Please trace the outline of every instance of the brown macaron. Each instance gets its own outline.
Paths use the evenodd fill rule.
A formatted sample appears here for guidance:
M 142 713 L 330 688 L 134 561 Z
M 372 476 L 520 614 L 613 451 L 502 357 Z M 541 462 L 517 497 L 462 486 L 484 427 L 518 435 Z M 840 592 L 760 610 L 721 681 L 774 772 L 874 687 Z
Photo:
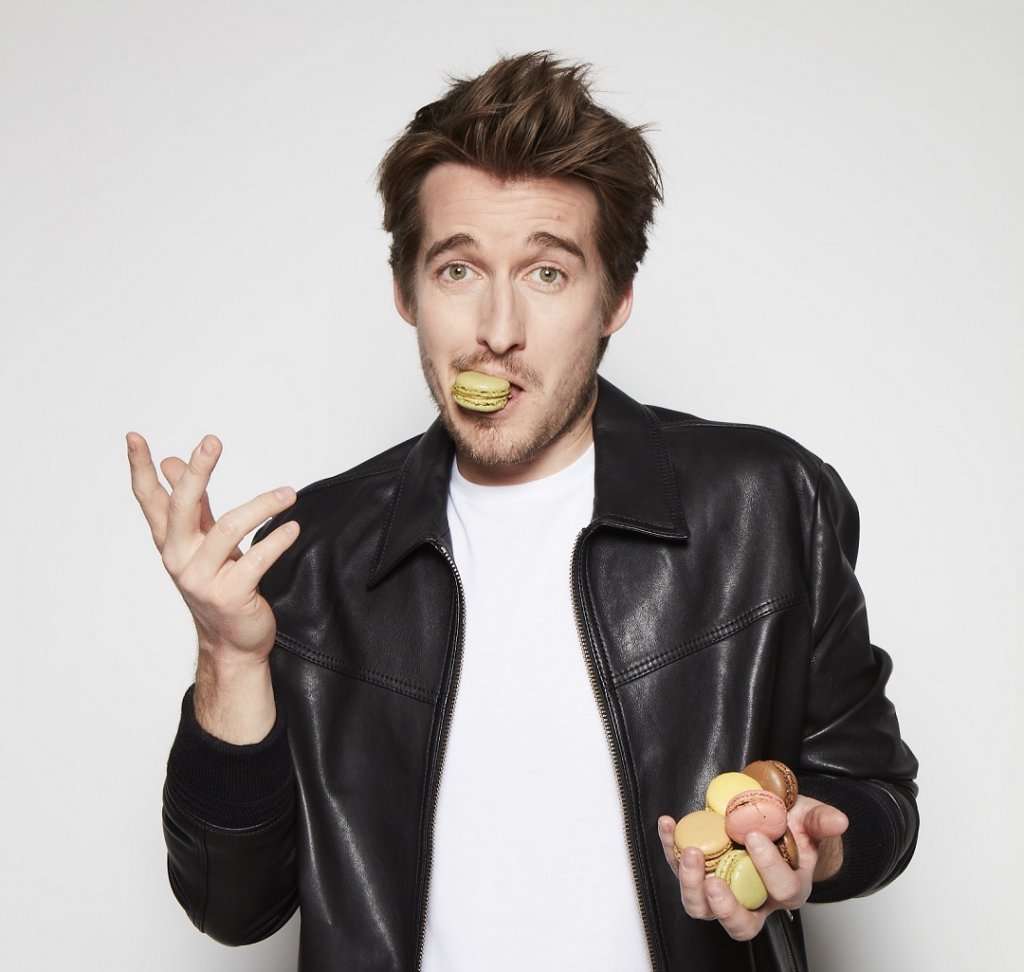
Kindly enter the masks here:
M 749 764 L 742 770 L 744 774 L 757 780 L 761 788 L 777 795 L 784 801 L 787 810 L 792 808 L 798 794 L 798 787 L 796 777 L 790 768 L 782 762 L 777 760 L 759 760 Z
M 783 837 L 776 841 L 775 845 L 781 855 L 791 869 L 796 870 L 799 866 L 799 853 L 797 844 L 794 836 L 791 830 L 787 828 Z

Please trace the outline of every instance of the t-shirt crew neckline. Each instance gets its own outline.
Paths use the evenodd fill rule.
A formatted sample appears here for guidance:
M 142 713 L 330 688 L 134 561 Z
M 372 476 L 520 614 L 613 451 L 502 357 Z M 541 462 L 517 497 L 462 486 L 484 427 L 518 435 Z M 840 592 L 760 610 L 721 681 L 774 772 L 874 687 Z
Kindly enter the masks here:
M 572 494 L 581 488 L 592 488 L 595 466 L 595 450 L 592 442 L 583 454 L 569 465 L 548 476 L 522 483 L 507 485 L 488 485 L 475 483 L 466 479 L 458 469 L 457 460 L 453 460 L 449 489 L 456 502 L 467 502 L 477 507 L 484 506 L 491 510 L 511 507 L 534 502 L 540 499 L 557 501 L 559 497 Z

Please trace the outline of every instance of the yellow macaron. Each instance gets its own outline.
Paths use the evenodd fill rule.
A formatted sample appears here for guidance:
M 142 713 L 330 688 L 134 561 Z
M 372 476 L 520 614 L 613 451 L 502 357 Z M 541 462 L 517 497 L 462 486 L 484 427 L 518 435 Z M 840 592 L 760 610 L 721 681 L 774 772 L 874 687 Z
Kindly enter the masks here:
M 729 802 L 733 797 L 744 791 L 762 789 L 756 780 L 745 774 L 737 772 L 728 772 L 716 776 L 708 786 L 706 794 L 706 808 L 724 816 Z

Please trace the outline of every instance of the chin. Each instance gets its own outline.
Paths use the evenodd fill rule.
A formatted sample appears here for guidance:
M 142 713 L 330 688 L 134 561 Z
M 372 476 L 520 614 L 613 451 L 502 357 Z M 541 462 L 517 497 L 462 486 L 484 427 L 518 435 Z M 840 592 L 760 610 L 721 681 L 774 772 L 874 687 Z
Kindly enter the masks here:
M 480 466 L 491 467 L 513 466 L 534 459 L 555 437 L 546 436 L 543 430 L 517 434 L 502 423 L 493 422 L 486 417 L 455 416 L 446 409 L 441 409 L 442 424 L 455 443 L 457 452 Z

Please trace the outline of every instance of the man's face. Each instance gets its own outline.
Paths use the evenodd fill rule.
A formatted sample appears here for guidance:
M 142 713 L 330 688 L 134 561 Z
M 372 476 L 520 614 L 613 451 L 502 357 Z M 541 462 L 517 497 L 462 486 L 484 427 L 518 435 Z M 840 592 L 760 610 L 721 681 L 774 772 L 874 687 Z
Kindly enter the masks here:
M 625 324 L 632 303 L 629 293 L 608 313 L 603 300 L 603 267 L 594 241 L 598 206 L 593 192 L 580 182 L 550 179 L 502 182 L 477 169 L 448 163 L 429 171 L 421 190 L 422 240 L 413 279 L 414 308 L 403 300 L 396 285 L 396 303 L 402 316 L 417 328 L 422 366 L 443 422 L 456 444 L 459 466 L 464 475 L 479 482 L 517 482 L 547 476 L 577 459 L 592 441 L 591 423 L 600 340 Z M 508 405 L 497 413 L 466 412 L 453 402 L 450 389 L 456 374 L 466 370 L 479 371 L 509 379 L 513 390 Z

